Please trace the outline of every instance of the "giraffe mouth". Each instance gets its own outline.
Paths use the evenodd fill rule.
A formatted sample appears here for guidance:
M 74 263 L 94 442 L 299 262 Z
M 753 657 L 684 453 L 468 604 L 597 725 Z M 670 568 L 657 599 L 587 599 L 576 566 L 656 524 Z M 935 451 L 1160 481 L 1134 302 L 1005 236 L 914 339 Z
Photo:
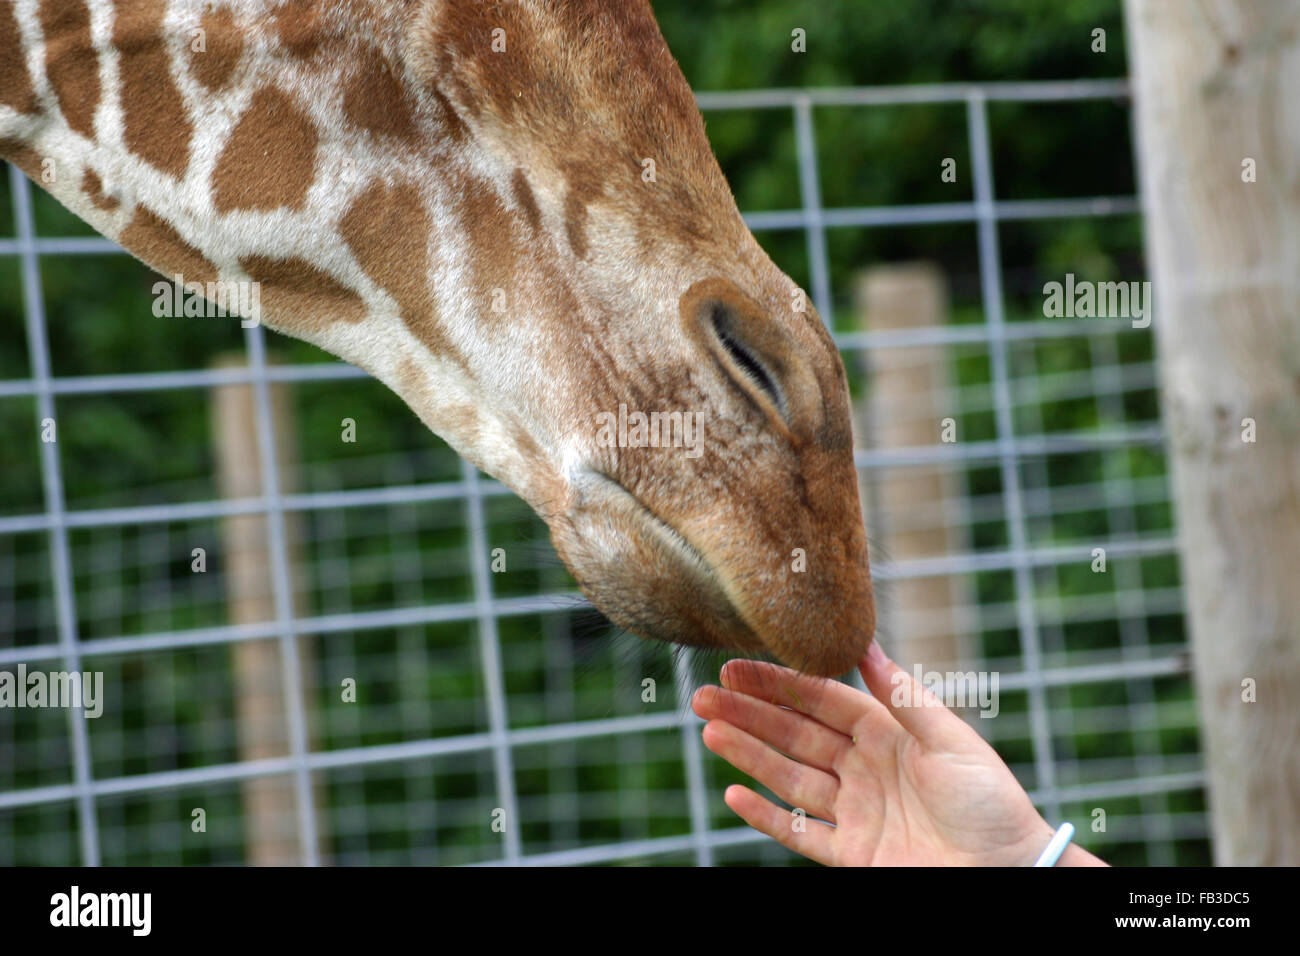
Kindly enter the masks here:
M 670 540 L 674 548 L 686 559 L 694 563 L 713 578 L 713 572 L 710 564 L 701 552 L 678 530 L 660 517 L 637 496 L 618 480 L 604 472 L 597 471 L 591 473 L 605 485 L 608 490 L 626 497 L 647 521 Z
M 642 611 L 630 625 L 630 629 L 650 638 L 688 645 L 742 649 L 761 649 L 762 642 L 726 585 L 726 580 L 701 550 L 683 533 L 659 515 L 619 480 L 602 470 L 587 471 L 595 497 L 602 507 L 632 521 L 630 528 L 624 521 L 617 525 L 625 538 L 652 542 L 659 554 L 670 556 L 670 579 L 658 582 L 675 590 L 658 592 L 654 606 L 664 614 L 651 619 Z M 604 612 L 618 623 L 628 616 L 615 607 L 600 607 Z

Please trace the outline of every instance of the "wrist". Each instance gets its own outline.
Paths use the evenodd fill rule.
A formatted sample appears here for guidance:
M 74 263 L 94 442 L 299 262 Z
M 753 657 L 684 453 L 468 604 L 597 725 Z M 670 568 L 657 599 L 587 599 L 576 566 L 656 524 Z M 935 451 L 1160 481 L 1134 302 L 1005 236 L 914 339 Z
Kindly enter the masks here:
M 1044 818 L 1035 814 L 1035 818 L 1026 828 L 1024 833 L 1002 858 L 1000 865 L 1032 867 L 1054 835 L 1055 831 Z
M 1093 854 L 1072 842 L 1066 849 L 1057 863 L 1057 867 L 1084 866 L 1098 867 L 1110 865 Z
M 1031 834 L 1024 842 L 1026 849 L 1021 855 L 1019 866 L 1034 866 L 1057 832 L 1041 815 Z M 1053 865 L 1057 867 L 1100 866 L 1108 866 L 1105 862 L 1080 846 L 1071 839 Z

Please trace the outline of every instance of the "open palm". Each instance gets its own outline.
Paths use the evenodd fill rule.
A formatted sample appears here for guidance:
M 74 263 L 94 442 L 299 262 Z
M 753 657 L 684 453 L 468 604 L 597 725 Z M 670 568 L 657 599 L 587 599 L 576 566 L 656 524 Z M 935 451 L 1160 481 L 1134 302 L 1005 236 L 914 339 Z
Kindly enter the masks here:
M 728 806 L 753 827 L 812 860 L 831 865 L 1029 865 L 1052 837 L 1052 831 L 998 755 L 978 734 L 893 663 L 874 645 L 858 666 L 873 697 L 844 684 L 809 677 L 773 664 L 738 660 L 723 666 L 722 687 L 706 686 L 696 692 L 691 706 L 707 722 L 702 736 L 706 747 L 765 785 L 797 811 L 783 810 L 745 786 L 731 786 L 724 795 Z M 913 706 L 917 691 L 926 706 Z

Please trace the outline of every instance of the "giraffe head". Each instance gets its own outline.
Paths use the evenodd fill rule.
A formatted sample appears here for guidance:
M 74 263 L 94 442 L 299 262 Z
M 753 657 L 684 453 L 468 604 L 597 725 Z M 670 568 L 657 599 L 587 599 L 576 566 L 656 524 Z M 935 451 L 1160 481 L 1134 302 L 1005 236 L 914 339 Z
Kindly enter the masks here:
M 512 447 L 503 455 L 479 454 L 547 519 L 557 550 L 587 595 L 615 623 L 641 635 L 678 643 L 772 654 L 790 666 L 821 675 L 842 674 L 863 654 L 874 632 L 874 608 L 852 450 L 848 387 L 839 353 L 804 294 L 772 263 L 747 230 L 711 150 L 693 97 L 644 1 L 428 5 L 416 22 L 406 60 L 484 168 L 509 185 L 509 200 L 527 226 L 484 233 L 476 254 L 475 315 L 485 315 L 485 296 L 500 294 L 508 316 L 481 324 L 482 360 L 467 356 L 478 384 L 477 431 L 489 445 L 499 435 Z M 496 200 L 486 198 L 474 221 L 484 225 L 496 216 Z
M 589 598 L 615 622 L 642 636 L 767 654 L 814 674 L 843 673 L 863 653 L 874 632 L 874 611 L 852 453 L 845 369 L 819 318 L 747 231 L 710 149 L 694 100 L 644 0 L 119 0 L 113 4 L 44 0 L 0 11 L 0 150 L 34 176 L 41 157 L 56 158 L 62 173 L 47 187 L 75 212 L 160 272 L 200 283 L 250 281 L 261 287 L 257 318 L 374 372 L 458 451 L 516 491 L 546 519 L 559 553 Z

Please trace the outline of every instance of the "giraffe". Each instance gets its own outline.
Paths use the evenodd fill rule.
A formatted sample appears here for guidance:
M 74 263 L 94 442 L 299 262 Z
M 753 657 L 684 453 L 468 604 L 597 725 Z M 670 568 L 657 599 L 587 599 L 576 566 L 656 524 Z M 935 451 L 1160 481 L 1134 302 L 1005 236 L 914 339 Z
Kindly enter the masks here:
M 521 496 L 545 521 L 558 554 L 589 599 L 616 624 L 649 639 L 768 655 L 813 675 L 841 675 L 861 657 L 874 635 L 874 604 L 852 452 L 847 381 L 841 359 L 817 312 L 748 232 L 706 138 L 702 118 L 645 0 L 5 0 L 0 5 L 0 152 L 92 227 L 165 276 L 187 283 L 248 283 L 260 291 L 250 319 L 320 347 L 376 376 L 461 455 Z M 654 413 L 693 415 L 699 445 L 648 441 L 644 421 Z

